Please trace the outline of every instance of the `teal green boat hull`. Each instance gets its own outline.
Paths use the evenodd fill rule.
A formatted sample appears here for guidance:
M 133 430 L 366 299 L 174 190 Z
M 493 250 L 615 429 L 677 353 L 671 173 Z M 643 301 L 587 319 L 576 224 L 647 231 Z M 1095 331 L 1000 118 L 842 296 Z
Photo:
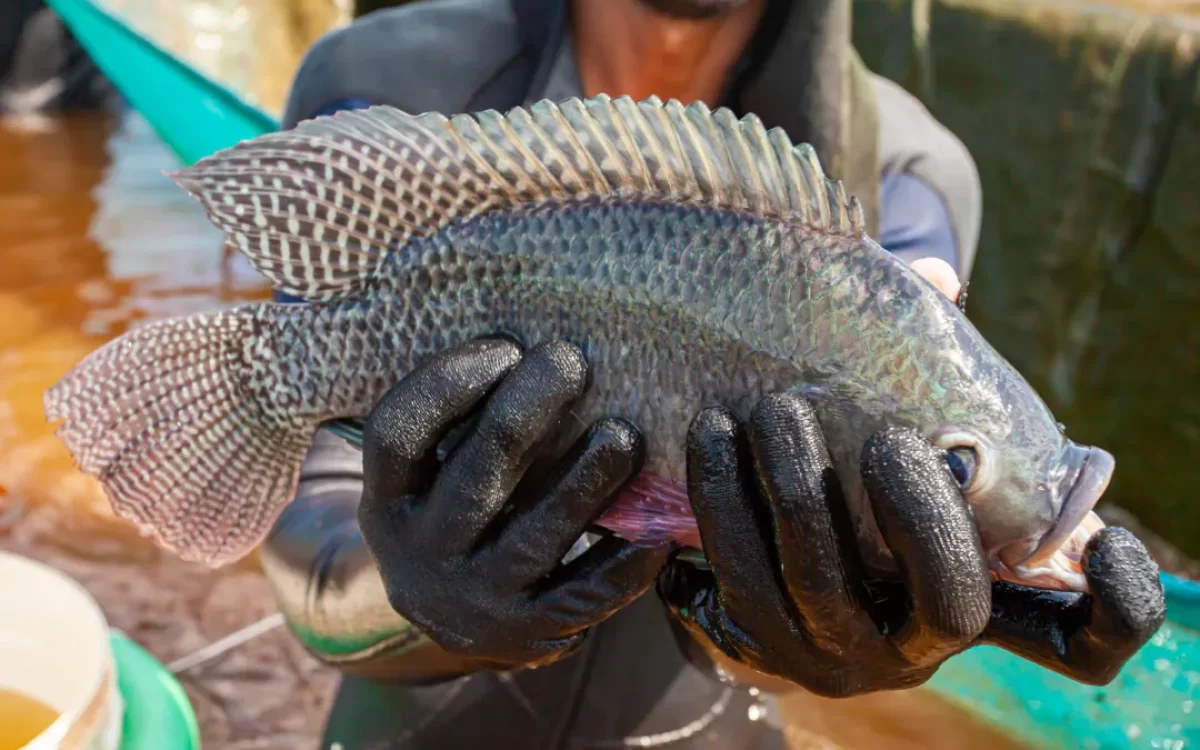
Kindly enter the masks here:
M 217 83 L 130 28 L 118 18 L 91 2 L 84 0 L 50 0 L 46 3 L 59 15 L 95 63 L 133 108 L 145 117 L 158 135 L 184 163 L 191 163 L 222 148 L 278 128 L 278 120 L 243 100 L 237 93 Z
M 992 646 L 976 648 L 949 660 L 924 689 L 931 690 L 1034 747 L 1103 750 L 1146 748 L 1170 750 L 1200 749 L 1200 585 L 1164 573 L 1162 577 L 1168 600 L 1168 624 L 1137 654 L 1110 685 L 1099 687 L 1080 685 Z M 211 153 L 278 127 L 276 120 L 139 35 L 86 0 L 49 0 L 106 75 L 184 163 L 191 163 Z

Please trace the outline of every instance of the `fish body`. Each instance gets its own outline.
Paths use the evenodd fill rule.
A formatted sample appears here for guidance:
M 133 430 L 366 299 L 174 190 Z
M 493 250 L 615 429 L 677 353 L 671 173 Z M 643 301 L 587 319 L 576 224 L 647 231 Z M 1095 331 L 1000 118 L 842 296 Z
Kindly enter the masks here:
M 1108 453 L 1071 444 L 1037 394 L 939 291 L 864 234 L 858 205 L 823 175 L 812 151 L 723 110 L 600 98 L 466 118 L 413 117 L 385 108 L 341 114 L 253 140 L 204 161 L 178 176 L 214 220 L 277 286 L 312 300 L 312 305 L 258 305 L 154 324 L 132 332 L 94 353 L 47 394 L 47 415 L 66 419 L 59 433 L 84 469 L 102 477 L 118 512 L 185 557 L 218 564 L 240 557 L 261 540 L 295 488 L 300 462 L 316 428 L 332 418 L 364 416 L 385 392 L 425 357 L 482 335 L 506 331 L 527 344 L 562 338 L 582 348 L 592 368 L 592 385 L 573 409 L 577 433 L 600 416 L 625 416 L 643 429 L 648 449 L 644 471 L 600 523 L 637 542 L 698 544 L 684 488 L 686 429 L 699 409 L 719 402 L 744 417 L 764 395 L 792 389 L 813 402 L 854 515 L 867 562 L 885 569 L 890 560 L 862 490 L 858 461 L 865 440 L 888 424 L 913 427 L 948 453 L 997 574 L 1049 587 L 1084 589 L 1076 557 L 1090 526 L 1083 523 L 1113 469 Z

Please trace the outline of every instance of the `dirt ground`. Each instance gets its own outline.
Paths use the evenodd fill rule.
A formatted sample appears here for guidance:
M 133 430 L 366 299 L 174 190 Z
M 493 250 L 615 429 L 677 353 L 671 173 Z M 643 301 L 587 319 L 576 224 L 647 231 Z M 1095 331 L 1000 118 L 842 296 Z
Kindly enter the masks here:
M 0 515 L 0 549 L 38 559 L 77 579 L 98 600 L 112 626 L 123 631 L 167 664 L 276 612 L 273 596 L 262 574 L 249 565 L 213 571 L 161 553 L 108 522 L 61 518 L 60 512 L 47 505 L 21 510 L 16 505 Z M 336 683 L 336 673 L 323 667 L 300 647 L 299 643 L 282 626 L 178 677 L 196 709 L 205 750 L 300 750 L 316 747 Z M 76 543 L 62 544 L 64 537 Z

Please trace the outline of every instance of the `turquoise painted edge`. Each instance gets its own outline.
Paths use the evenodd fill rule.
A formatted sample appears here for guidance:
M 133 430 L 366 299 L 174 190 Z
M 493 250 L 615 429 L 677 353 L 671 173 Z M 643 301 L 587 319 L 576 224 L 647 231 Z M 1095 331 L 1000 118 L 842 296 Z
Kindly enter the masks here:
M 118 631 L 111 631 L 110 640 L 116 666 L 119 691 L 125 703 L 125 715 L 120 750 L 200 750 L 201 746 L 197 720 L 189 699 L 179 682 L 147 651 Z
M 56 11 L 99 67 L 135 110 L 140 113 L 183 163 L 191 164 L 203 157 L 247 139 L 278 129 L 277 120 L 164 50 L 117 18 L 87 0 L 48 0 L 48 5 Z
M 1161 576 L 1168 605 L 1168 616 L 1171 621 L 1200 632 L 1200 583 L 1191 581 L 1167 574 Z
M 1109 685 L 1101 687 L 1082 685 L 994 647 L 979 647 L 954 657 L 943 666 L 925 688 L 960 706 L 1018 739 L 1036 748 L 1082 750 L 1130 750 L 1136 748 L 1200 748 L 1200 628 L 1191 627 L 1200 620 L 1200 585 L 1164 574 L 1162 578 L 1168 601 L 1168 622 L 1130 661 Z

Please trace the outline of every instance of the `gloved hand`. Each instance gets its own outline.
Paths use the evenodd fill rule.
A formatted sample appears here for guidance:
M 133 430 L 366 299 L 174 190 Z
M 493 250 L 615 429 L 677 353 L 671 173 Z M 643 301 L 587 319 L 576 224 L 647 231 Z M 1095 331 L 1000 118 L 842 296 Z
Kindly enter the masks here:
M 847 510 L 813 409 L 799 396 L 785 394 L 766 398 L 752 415 L 747 435 L 731 413 L 718 407 L 702 412 L 693 423 L 688 440 L 688 483 L 710 570 L 673 558 L 660 578 L 659 592 L 676 620 L 700 642 L 757 671 L 788 680 L 818 694 L 839 697 L 922 684 L 949 657 L 978 643 L 993 643 L 1079 681 L 1104 685 L 1163 622 L 1165 606 L 1156 566 L 1140 543 L 1124 529 L 1105 528 L 1089 542 L 1083 564 L 1093 595 L 1049 593 L 1006 583 L 992 584 L 974 522 L 941 453 L 913 431 L 891 428 L 870 439 L 863 451 L 864 484 L 882 533 L 902 572 L 903 586 L 878 584 L 865 580 Z
M 561 460 L 543 470 L 527 471 L 532 460 L 584 389 L 588 370 L 579 350 L 560 341 L 536 347 L 523 357 L 518 345 L 505 339 L 479 340 L 433 358 L 394 387 L 374 408 L 364 427 L 364 489 L 358 516 L 363 537 L 381 573 L 391 606 L 443 649 L 468 658 L 481 668 L 502 669 L 550 662 L 574 650 L 589 629 L 649 589 L 665 561 L 667 551 L 639 549 L 618 538 L 604 538 L 565 566 L 560 561 L 588 526 L 605 511 L 622 485 L 639 471 L 644 454 L 640 433 L 628 423 L 610 419 L 596 423 Z M 437 445 L 480 404 L 478 421 L 439 464 Z

